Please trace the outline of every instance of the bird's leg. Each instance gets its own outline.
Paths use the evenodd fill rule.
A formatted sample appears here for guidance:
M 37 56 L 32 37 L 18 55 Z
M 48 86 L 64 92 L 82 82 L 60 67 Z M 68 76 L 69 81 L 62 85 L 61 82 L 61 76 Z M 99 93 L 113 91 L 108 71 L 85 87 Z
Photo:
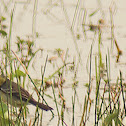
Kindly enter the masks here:
M 22 110 L 22 105 L 19 110 L 18 118 L 19 118 Z

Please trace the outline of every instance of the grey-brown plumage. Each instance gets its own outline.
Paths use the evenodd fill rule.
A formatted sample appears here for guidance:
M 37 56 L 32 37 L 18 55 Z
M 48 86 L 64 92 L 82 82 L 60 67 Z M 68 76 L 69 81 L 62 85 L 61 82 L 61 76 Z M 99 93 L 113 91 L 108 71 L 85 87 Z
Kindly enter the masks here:
M 31 105 L 37 106 L 42 109 L 46 111 L 51 110 L 52 110 L 52 108 L 48 106 L 43 104 L 44 103 L 39 103 L 30 95 L 28 91 L 27 91 L 23 88 L 20 86 L 19 86 L 14 82 L 9 82 L 11 81 L 5 77 L 1 75 L 0 76 L 0 96 L 1 96 L 3 101 L 6 102 L 7 102 L 7 96 L 8 98 L 9 105 L 11 103 L 10 96 L 10 83 L 12 84 L 12 105 L 14 106 L 21 107 L 21 103 L 20 96 L 21 94 L 22 102 L 23 104 L 27 102 L 33 104 Z M 19 87 L 20 89 L 20 94 L 19 91 Z

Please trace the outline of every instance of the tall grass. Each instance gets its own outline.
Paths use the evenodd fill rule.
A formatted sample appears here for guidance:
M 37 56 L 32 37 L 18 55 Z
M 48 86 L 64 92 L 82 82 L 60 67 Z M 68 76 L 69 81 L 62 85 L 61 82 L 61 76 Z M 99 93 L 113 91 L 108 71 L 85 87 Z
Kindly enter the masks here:
M 47 63 L 49 62 L 48 55 L 47 55 L 45 63 L 41 68 L 41 82 L 37 86 L 35 82 L 32 78 L 28 71 L 31 63 L 39 51 L 43 52 L 45 50 L 40 48 L 36 50 L 33 48 L 34 46 L 36 34 L 36 18 L 37 12 L 38 0 L 35 0 L 33 12 L 33 25 L 32 23 L 33 42 L 28 39 L 24 39 L 18 36 L 16 44 L 17 49 L 15 52 L 12 48 L 12 43 L 11 39 L 13 28 L 13 20 L 14 16 L 15 8 L 11 11 L 9 33 L 7 34 L 1 27 L 0 32 L 1 36 L 5 37 L 6 43 L 2 50 L 1 49 L 1 54 L 4 55 L 2 61 L 0 68 L 1 69 L 1 73 L 5 75 L 10 78 L 11 82 L 10 86 L 11 92 L 7 97 L 11 99 L 11 106 L 9 103 L 5 104 L 2 102 L 2 98 L 0 95 L 0 126 L 6 125 L 4 126 L 22 125 L 26 126 L 37 125 L 43 125 L 43 120 L 44 116 L 43 111 L 39 111 L 38 105 L 34 114 L 34 119 L 28 123 L 27 120 L 29 111 L 26 106 L 27 102 L 24 106 L 22 102 L 21 92 L 19 87 L 23 82 L 23 86 L 25 89 L 26 79 L 28 79 L 34 87 L 38 98 L 38 102 L 42 102 L 47 105 L 48 105 L 44 97 L 47 96 L 51 99 L 54 104 L 54 113 L 51 109 L 52 118 L 51 116 L 49 122 L 50 124 L 56 117 L 57 121 L 54 125 L 63 126 L 68 126 L 70 123 L 72 126 L 76 126 L 76 114 L 77 105 L 78 107 L 77 100 L 79 99 L 78 95 L 77 88 L 80 83 L 80 79 L 78 82 L 79 68 L 81 64 L 80 61 L 87 60 L 87 68 L 87 72 L 89 76 L 89 81 L 87 84 L 87 93 L 84 97 L 84 101 L 81 101 L 83 110 L 80 113 L 79 120 L 79 125 L 82 126 L 88 125 L 89 120 L 93 121 L 93 124 L 96 126 L 102 125 L 103 126 L 123 125 L 124 126 L 123 121 L 126 115 L 125 92 L 125 84 L 123 81 L 123 71 L 119 71 L 121 75 L 115 77 L 116 83 L 113 83 L 111 79 L 111 55 L 108 47 L 108 54 L 104 58 L 102 51 L 103 38 L 102 37 L 103 33 L 100 24 L 96 25 L 92 24 L 86 24 L 87 17 L 92 17 L 96 14 L 101 10 L 102 16 L 106 15 L 100 7 L 101 3 L 99 1 L 99 8 L 89 14 L 87 9 L 84 6 L 84 1 L 78 0 L 76 6 L 72 23 L 71 23 L 63 0 L 60 0 L 59 2 L 64 13 L 67 25 L 72 35 L 73 40 L 77 53 L 77 65 L 74 60 L 74 62 L 68 62 L 67 60 L 69 57 L 68 50 L 67 48 L 65 58 L 63 58 L 63 50 L 59 48 L 60 49 L 53 50 L 57 52 L 55 59 L 61 59 L 61 64 L 56 66 L 54 71 L 47 78 L 45 75 Z M 89 28 L 89 32 L 93 32 L 94 35 L 89 54 L 88 59 L 82 58 L 78 44 L 79 35 L 80 35 L 79 31 L 81 31 L 86 42 L 88 33 L 85 28 L 88 26 Z M 71 99 L 69 99 L 72 103 L 70 110 L 70 112 L 67 108 L 67 103 L 64 92 L 65 88 L 62 81 L 65 75 L 70 76 L 65 73 L 66 71 L 70 72 L 69 67 L 73 69 L 71 73 L 73 81 L 70 88 L 72 88 Z M 21 108 L 20 111 L 17 107 L 12 107 L 12 82 L 16 79 L 18 86 L 21 104 Z M 111 48 L 113 48 L 113 44 L 114 42 L 117 50 L 117 62 L 119 61 L 119 57 L 122 53 L 117 42 L 117 39 L 115 39 L 114 26 L 114 21 L 113 14 L 111 6 L 109 10 L 110 12 L 111 34 Z M 94 57 L 93 48 L 97 41 L 98 48 L 96 56 Z M 71 114 L 70 118 L 70 122 L 66 122 L 66 113 L 67 109 Z M 92 75 L 93 73 L 92 68 L 95 67 L 95 87 L 92 79 Z M 52 94 L 48 95 L 46 93 L 47 87 L 51 87 Z M 94 120 L 91 119 L 91 113 L 94 113 Z M 50 58 L 50 66 L 53 65 Z M 4 18 L 1 18 L 1 22 L 5 20 Z M 75 31 L 75 26 L 77 23 L 77 28 Z M 53 63 L 57 65 L 57 60 Z M 93 63 L 93 58 L 96 60 Z M 0 26 L 3 26 L 2 22 Z M 94 93 L 92 87 L 94 87 Z M 94 98 L 91 98 L 93 94 Z M 97 35 L 99 37 L 96 39 Z M 46 84 L 49 83 L 49 86 Z M 89 71 L 88 69 L 89 64 Z

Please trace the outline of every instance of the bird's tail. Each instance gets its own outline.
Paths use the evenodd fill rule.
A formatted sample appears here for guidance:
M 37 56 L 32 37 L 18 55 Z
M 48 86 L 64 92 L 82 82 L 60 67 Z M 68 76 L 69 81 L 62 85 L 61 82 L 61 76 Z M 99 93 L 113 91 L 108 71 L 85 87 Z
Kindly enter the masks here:
M 46 111 L 51 110 L 52 110 L 54 109 L 50 107 L 47 105 L 42 104 L 44 103 L 39 103 L 36 101 L 32 99 L 31 101 L 30 99 L 30 103 L 37 107 L 37 106 L 42 109 Z

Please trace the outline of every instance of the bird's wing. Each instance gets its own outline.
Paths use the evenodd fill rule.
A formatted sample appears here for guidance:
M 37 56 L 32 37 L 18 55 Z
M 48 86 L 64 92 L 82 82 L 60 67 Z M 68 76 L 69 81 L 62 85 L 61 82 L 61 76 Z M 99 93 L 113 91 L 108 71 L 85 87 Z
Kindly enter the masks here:
M 20 99 L 20 94 L 22 98 L 22 99 L 26 101 L 32 98 L 32 96 L 27 92 L 29 91 L 27 91 L 20 86 L 15 83 L 16 82 L 11 82 L 12 84 L 12 90 L 10 90 L 10 81 L 8 78 L 5 83 L 0 87 L 1 91 L 2 91 L 7 94 L 9 95 L 12 91 L 12 96 L 14 96 Z

